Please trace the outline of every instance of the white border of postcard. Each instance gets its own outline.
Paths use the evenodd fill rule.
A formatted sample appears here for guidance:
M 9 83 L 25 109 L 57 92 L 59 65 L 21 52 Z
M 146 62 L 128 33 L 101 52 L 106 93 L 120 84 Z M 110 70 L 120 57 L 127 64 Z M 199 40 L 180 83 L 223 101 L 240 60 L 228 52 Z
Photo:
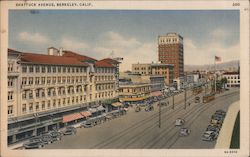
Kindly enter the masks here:
M 152 156 L 214 156 L 249 156 L 249 1 L 187 1 L 130 1 L 67 1 L 67 3 L 73 2 L 76 3 L 86 3 L 85 6 L 77 6 L 58 7 L 54 6 L 44 7 L 34 7 L 30 6 L 22 7 L 17 7 L 16 3 L 59 3 L 63 1 L 31 1 L 27 0 L 25 1 L 1 1 L 1 36 L 0 71 L 1 73 L 0 77 L 1 85 L 0 97 L 1 101 L 1 122 L 1 156 L 8 157 L 14 157 L 18 156 L 23 157 L 37 156 L 35 157 L 44 156 L 76 157 L 85 156 L 104 156 L 108 157 L 117 156 L 128 156 L 132 157 L 139 156 L 143 156 L 147 157 Z M 124 9 L 128 10 L 132 9 L 155 10 L 240 10 L 240 72 L 241 76 L 240 99 L 240 108 L 241 112 L 240 117 L 241 122 L 240 137 L 240 149 L 231 150 L 229 149 L 155 149 L 150 150 L 144 149 L 110 149 L 106 150 L 88 149 L 77 149 L 69 150 L 71 149 L 62 150 L 64 149 L 50 150 L 11 150 L 7 148 L 7 106 L 3 104 L 7 104 L 7 55 L 6 51 L 8 47 L 8 11 L 11 9 L 54 9 L 118 9 Z M 240 5 L 233 5 L 237 2 Z

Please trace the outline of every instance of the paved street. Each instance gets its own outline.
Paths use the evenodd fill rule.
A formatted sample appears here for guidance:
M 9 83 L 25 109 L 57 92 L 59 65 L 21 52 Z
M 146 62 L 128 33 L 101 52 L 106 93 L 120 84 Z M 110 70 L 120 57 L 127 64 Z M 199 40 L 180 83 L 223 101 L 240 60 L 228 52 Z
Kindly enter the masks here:
M 143 110 L 140 112 L 136 112 L 132 109 L 125 115 L 96 126 L 92 128 L 79 128 L 76 135 L 64 136 L 62 140 L 46 146 L 43 149 L 80 149 L 78 148 L 87 149 L 114 149 L 118 148 L 123 149 L 138 149 L 175 148 L 175 149 L 182 148 L 212 148 L 215 146 L 215 142 L 206 142 L 201 140 L 201 137 L 209 122 L 211 116 L 216 110 L 220 109 L 227 110 L 232 102 L 239 100 L 239 89 L 232 89 L 216 96 L 216 99 L 209 103 L 205 104 L 192 102 L 184 111 L 184 92 L 175 97 L 175 106 L 172 110 L 172 97 L 169 98 L 169 105 L 166 107 L 162 107 L 161 116 L 161 128 L 158 127 L 159 111 L 155 103 L 155 110 L 150 112 L 146 112 Z M 179 128 L 174 126 L 175 119 L 182 118 L 186 121 L 184 126 L 191 129 L 191 134 L 187 137 L 178 137 Z M 189 91 L 187 93 L 188 102 L 195 99 L 194 98 Z M 205 95 L 203 93 L 199 95 Z

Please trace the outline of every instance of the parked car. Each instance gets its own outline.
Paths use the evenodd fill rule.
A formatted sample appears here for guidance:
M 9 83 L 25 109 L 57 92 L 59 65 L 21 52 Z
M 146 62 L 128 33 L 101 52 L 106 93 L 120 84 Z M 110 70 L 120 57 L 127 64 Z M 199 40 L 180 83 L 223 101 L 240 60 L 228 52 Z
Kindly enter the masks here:
M 175 120 L 175 126 L 182 126 L 185 122 L 185 120 L 180 118 L 179 118 Z
M 44 143 L 40 141 L 34 141 L 26 143 L 22 146 L 26 149 L 30 149 L 37 148 L 42 148 L 44 145 Z
M 54 142 L 55 141 L 57 140 L 53 138 L 48 134 L 45 134 L 41 136 L 41 138 L 44 144 L 50 144 Z
M 63 134 L 61 132 L 57 131 L 53 130 L 55 131 L 51 131 L 48 133 L 54 141 L 57 141 L 61 140 Z
M 211 119 L 210 123 L 214 125 L 222 125 L 224 118 L 222 117 L 215 116 Z
M 216 110 L 215 114 L 217 115 L 221 115 L 225 117 L 226 113 L 225 111 L 221 110 Z
M 81 123 L 80 127 L 89 128 L 93 127 L 94 125 L 94 124 L 88 121 L 84 121 L 86 122 Z
M 191 130 L 186 128 L 181 128 L 179 134 L 179 136 L 183 137 L 184 136 L 188 136 L 190 134 Z
M 219 133 L 220 129 L 221 128 L 215 125 L 208 125 L 207 129 L 205 130 L 208 131 L 213 131 Z
M 218 135 L 218 133 L 213 131 L 206 131 L 202 136 L 202 140 L 205 141 L 213 141 L 217 139 Z
M 65 131 L 62 133 L 65 135 L 69 135 L 76 134 L 76 128 L 72 127 L 66 127 Z

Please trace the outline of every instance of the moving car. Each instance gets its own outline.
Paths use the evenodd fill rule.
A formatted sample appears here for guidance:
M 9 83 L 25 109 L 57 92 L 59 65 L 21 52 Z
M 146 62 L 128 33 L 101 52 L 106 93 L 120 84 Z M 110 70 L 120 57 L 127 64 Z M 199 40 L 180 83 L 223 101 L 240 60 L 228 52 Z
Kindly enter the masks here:
M 175 126 L 182 126 L 185 122 L 185 120 L 180 118 L 179 118 L 175 120 Z
M 72 127 L 66 127 L 65 131 L 62 133 L 65 135 L 69 135 L 76 134 L 76 128 Z
M 202 140 L 205 141 L 213 141 L 217 139 L 218 135 L 218 133 L 213 131 L 206 131 L 202 136 Z
M 190 134 L 191 130 L 186 128 L 181 128 L 179 134 L 179 136 L 183 137 L 184 136 L 188 136 Z

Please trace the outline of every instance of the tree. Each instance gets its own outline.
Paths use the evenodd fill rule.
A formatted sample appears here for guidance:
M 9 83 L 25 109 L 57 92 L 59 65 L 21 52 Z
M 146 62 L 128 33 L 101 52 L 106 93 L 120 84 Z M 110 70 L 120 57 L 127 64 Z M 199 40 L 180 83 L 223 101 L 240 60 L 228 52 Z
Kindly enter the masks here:
M 225 77 L 221 79 L 221 82 L 223 86 L 224 89 L 225 87 L 226 82 L 227 84 L 227 78 Z

